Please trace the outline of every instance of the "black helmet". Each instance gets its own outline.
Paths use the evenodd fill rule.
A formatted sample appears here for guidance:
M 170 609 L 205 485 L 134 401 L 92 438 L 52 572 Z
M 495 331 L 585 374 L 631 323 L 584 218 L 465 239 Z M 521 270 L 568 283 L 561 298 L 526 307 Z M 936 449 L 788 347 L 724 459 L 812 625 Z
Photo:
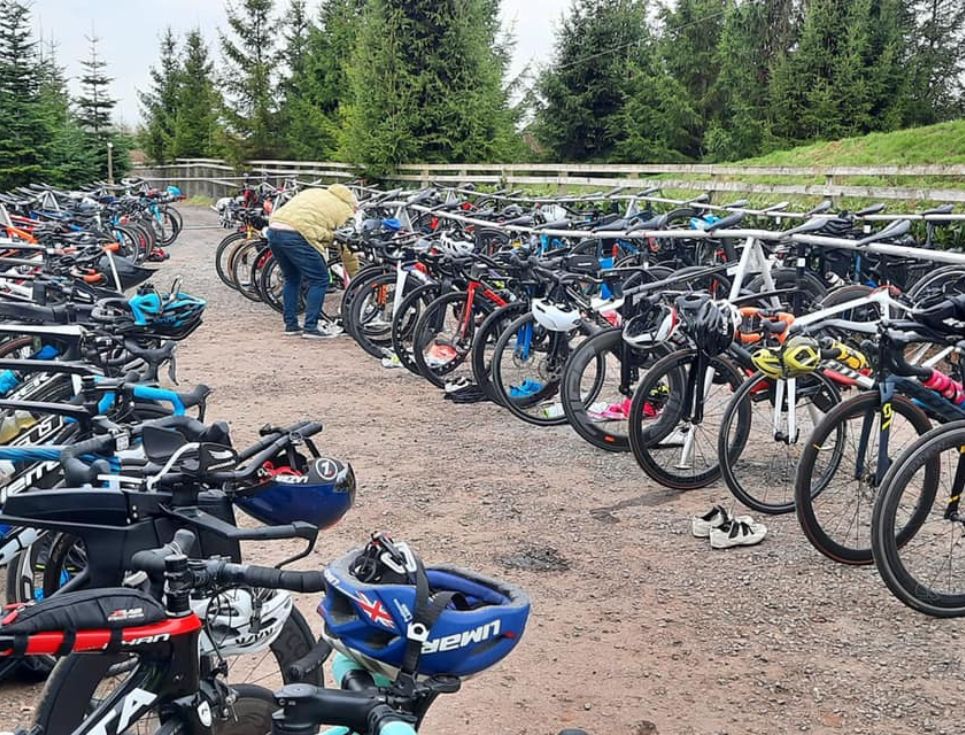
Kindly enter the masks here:
M 739 311 L 728 302 L 707 300 L 700 308 L 691 324 L 690 332 L 697 346 L 711 356 L 722 354 L 729 348 L 735 337 L 739 318 Z

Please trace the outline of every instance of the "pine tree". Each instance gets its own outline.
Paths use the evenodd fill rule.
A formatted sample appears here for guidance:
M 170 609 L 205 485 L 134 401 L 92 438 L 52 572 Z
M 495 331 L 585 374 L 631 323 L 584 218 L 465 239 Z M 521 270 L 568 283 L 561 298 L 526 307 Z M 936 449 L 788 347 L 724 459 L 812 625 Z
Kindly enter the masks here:
M 16 0 L 1 0 L 0 5 L 0 118 L 3 122 L 3 132 L 0 136 L 0 189 L 23 184 L 40 177 L 43 171 L 49 134 L 42 111 L 37 77 L 39 64 L 36 41 L 32 37 L 28 5 Z
M 718 74 L 710 94 L 714 106 L 705 119 L 709 120 L 702 146 L 706 158 L 717 161 L 740 159 L 758 154 L 770 145 L 771 137 L 767 122 L 768 94 L 773 68 L 795 43 L 800 21 L 795 0 L 746 0 L 740 3 L 730 0 L 714 61 Z
M 154 161 L 163 163 L 171 159 L 171 153 L 175 121 L 178 115 L 178 85 L 180 71 L 178 57 L 177 38 L 169 26 L 161 38 L 159 64 L 150 70 L 151 88 L 147 91 L 138 93 L 144 119 L 142 142 L 144 148 Z
M 965 4 L 960 0 L 913 0 L 910 4 L 915 23 L 911 54 L 911 81 L 909 85 L 907 112 L 905 122 L 910 125 L 923 125 L 955 118 L 965 115 Z
M 812 0 L 807 6 L 798 46 L 776 64 L 770 87 L 770 116 L 775 136 L 787 142 L 836 138 L 895 128 L 904 114 L 903 98 L 910 82 L 907 41 L 911 20 L 900 0 Z
M 39 69 L 40 102 L 46 128 L 51 131 L 45 164 L 44 180 L 55 185 L 74 187 L 93 181 L 99 177 L 98 162 L 88 144 L 88 137 L 74 115 L 63 68 L 57 63 L 55 46 L 51 42 L 42 53 Z
M 117 100 L 110 96 L 109 88 L 113 78 L 106 76 L 105 71 L 107 64 L 98 54 L 98 45 L 100 40 L 96 35 L 86 36 L 90 46 L 90 56 L 81 62 L 83 72 L 80 78 L 82 94 L 76 101 L 79 112 L 79 119 L 82 125 L 97 138 L 105 139 L 111 125 L 111 116 Z
M 643 54 L 630 65 L 630 78 L 627 84 L 625 101 L 620 111 L 614 118 L 616 145 L 610 159 L 628 162 L 665 162 L 687 160 L 685 152 L 691 146 L 698 123 L 698 116 L 692 105 L 686 89 L 664 66 L 652 45 L 649 52 Z
M 495 11 L 498 4 L 490 0 L 369 0 L 366 5 L 357 41 L 347 72 L 351 89 L 350 101 L 346 108 L 342 153 L 347 158 L 376 168 L 407 161 L 464 161 L 497 160 L 507 157 L 516 137 L 503 83 L 505 60 L 497 47 Z
M 365 0 L 326 0 L 320 8 L 317 24 L 309 23 L 304 46 L 300 54 L 289 53 L 289 63 L 293 71 L 286 87 L 286 138 L 289 155 L 304 159 L 328 160 L 337 154 L 340 104 L 348 97 L 349 89 L 346 67 L 351 58 Z
M 534 127 L 539 139 L 556 159 L 570 161 L 605 160 L 613 153 L 626 125 L 622 115 L 628 85 L 632 76 L 627 59 L 636 59 L 649 41 L 645 4 L 638 0 L 573 0 L 569 12 L 564 18 L 557 34 L 556 51 L 552 65 L 539 77 L 538 84 L 540 102 Z
M 663 28 L 662 47 L 668 70 L 689 97 L 689 105 L 697 113 L 697 126 L 690 141 L 682 150 L 688 155 L 695 157 L 701 156 L 705 122 L 710 120 L 716 107 L 716 102 L 713 95 L 718 68 L 717 59 L 718 45 L 729 0 L 678 0 L 672 9 L 665 7 L 661 15 Z
M 178 73 L 177 93 L 174 107 L 177 111 L 174 122 L 171 149 L 172 157 L 201 157 L 213 154 L 216 146 L 220 100 L 213 81 L 213 65 L 208 55 L 208 50 L 200 30 L 194 29 L 186 35 L 184 47 L 184 62 Z
M 221 49 L 227 65 L 220 84 L 226 94 L 226 113 L 231 131 L 241 139 L 244 156 L 255 158 L 272 156 L 280 146 L 276 123 L 277 113 L 275 90 L 277 79 L 275 54 L 277 23 L 273 18 L 274 0 L 239 0 L 238 4 L 227 4 L 227 20 L 231 35 L 220 33 Z

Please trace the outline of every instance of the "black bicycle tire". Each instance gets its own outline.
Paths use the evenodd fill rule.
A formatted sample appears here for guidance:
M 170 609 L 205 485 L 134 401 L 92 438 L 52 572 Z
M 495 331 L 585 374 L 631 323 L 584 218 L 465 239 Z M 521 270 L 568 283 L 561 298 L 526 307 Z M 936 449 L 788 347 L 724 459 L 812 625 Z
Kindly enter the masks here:
M 705 487 L 720 478 L 720 457 L 715 465 L 696 475 L 683 476 L 670 473 L 654 460 L 649 450 L 677 427 L 683 407 L 681 402 L 675 398 L 683 395 L 683 381 L 687 377 L 676 372 L 685 367 L 692 368 L 697 356 L 696 350 L 686 349 L 673 352 L 657 361 L 636 387 L 630 411 L 630 442 L 631 450 L 638 464 L 647 475 L 665 487 L 682 491 Z M 657 381 L 666 375 L 670 375 L 671 384 L 676 384 L 670 393 L 673 404 L 668 403 L 660 419 L 646 430 L 633 417 L 643 415 L 643 405 L 652 393 Z M 728 382 L 733 386 L 735 393 L 745 377 L 729 360 L 722 356 L 710 358 L 709 364 L 717 374 L 726 374 Z
M 524 409 L 545 401 L 548 397 L 562 394 L 562 370 L 558 379 L 554 381 L 547 381 L 539 392 L 528 397 L 524 407 L 509 398 L 503 381 L 502 374 L 498 367 L 503 352 L 508 346 L 515 332 L 526 323 L 535 319 L 531 311 L 528 311 L 510 322 L 497 341 L 493 351 L 491 376 L 493 387 L 499 395 L 499 402 L 514 416 L 527 423 L 543 427 L 564 425 L 569 422 L 564 412 L 555 417 L 541 417 L 528 414 Z M 603 358 L 598 356 L 598 375 L 603 379 Z M 584 323 L 579 328 L 572 331 L 587 335 L 588 330 Z M 557 333 L 557 338 L 564 333 Z
M 586 402 L 582 398 L 580 388 L 582 371 L 592 360 L 585 355 L 592 350 L 596 353 L 613 351 L 623 340 L 621 327 L 602 331 L 588 338 L 575 349 L 568 360 L 563 372 L 560 398 L 565 415 L 570 425 L 579 436 L 595 447 L 611 452 L 622 453 L 630 451 L 629 431 L 623 435 L 602 429 L 588 418 Z M 666 345 L 657 345 L 652 352 L 660 352 L 657 359 L 668 353 L 669 349 Z
M 402 366 L 413 374 L 421 377 L 421 373 L 414 359 L 413 350 L 405 341 L 413 336 L 415 321 L 412 322 L 407 334 L 402 334 L 402 320 L 415 302 L 422 300 L 424 308 L 441 294 L 442 286 L 438 283 L 434 282 L 425 284 L 415 289 L 405 296 L 400 304 L 398 312 L 393 316 L 392 331 L 392 349 Z
M 867 549 L 855 549 L 840 544 L 826 532 L 818 518 L 813 503 L 827 487 L 827 483 L 816 492 L 812 492 L 810 483 L 821 444 L 839 422 L 870 413 L 877 417 L 880 404 L 880 394 L 876 391 L 868 391 L 844 401 L 832 409 L 816 427 L 800 458 L 795 486 L 795 508 L 799 524 L 811 545 L 828 558 L 839 563 L 851 565 L 868 565 L 874 561 L 870 541 Z M 893 412 L 905 417 L 921 437 L 932 428 L 926 413 L 904 396 L 897 395 L 892 398 Z M 933 466 L 926 472 L 937 473 L 939 468 Z M 931 473 L 932 478 L 937 485 L 937 477 Z M 899 543 L 903 543 L 908 539 L 903 537 Z
M 527 311 L 531 307 L 528 301 L 521 300 L 512 302 L 496 309 L 484 319 L 474 335 L 471 356 L 471 364 L 474 380 L 492 402 L 502 405 L 502 394 L 496 390 L 491 378 L 491 361 L 487 363 L 486 358 L 485 343 L 489 338 L 490 332 L 499 331 L 494 342 L 497 341 L 503 330 L 508 326 L 505 322 L 507 318 L 511 320 Z
M 905 605 L 919 612 L 933 617 L 946 618 L 965 616 L 965 595 L 936 594 L 930 586 L 920 583 L 908 572 L 899 555 L 900 546 L 896 539 L 894 517 L 904 489 L 936 449 L 939 457 L 943 451 L 959 450 L 965 443 L 965 421 L 955 421 L 932 429 L 906 448 L 895 460 L 882 480 L 881 489 L 873 510 L 871 532 L 872 550 L 877 571 L 893 595 Z M 937 491 L 926 498 L 925 510 L 935 502 Z
M 739 408 L 739 403 L 749 397 L 759 383 L 770 379 L 760 373 L 749 377 L 734 394 L 722 418 L 721 429 L 718 439 L 718 454 L 722 459 L 721 464 L 722 476 L 728 488 L 737 500 L 750 509 L 770 515 L 779 515 L 794 512 L 795 506 L 793 499 L 785 503 L 771 503 L 761 499 L 747 489 L 746 485 L 736 475 L 734 467 L 743 454 L 750 433 L 742 435 L 737 446 L 729 442 L 729 428 Z M 819 373 L 813 376 L 831 391 L 834 404 L 840 403 L 840 393 L 831 381 Z M 803 436 L 798 438 L 802 444 L 808 441 L 808 436 Z

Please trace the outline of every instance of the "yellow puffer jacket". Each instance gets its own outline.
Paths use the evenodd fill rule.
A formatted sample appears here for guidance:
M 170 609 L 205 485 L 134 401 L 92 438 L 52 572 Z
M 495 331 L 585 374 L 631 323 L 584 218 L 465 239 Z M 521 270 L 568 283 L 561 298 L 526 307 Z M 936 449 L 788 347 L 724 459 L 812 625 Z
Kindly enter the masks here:
M 269 225 L 283 223 L 293 228 L 325 257 L 329 246 L 334 239 L 334 231 L 350 220 L 358 203 L 352 192 L 344 185 L 336 184 L 326 189 L 307 189 L 296 195 L 271 215 Z

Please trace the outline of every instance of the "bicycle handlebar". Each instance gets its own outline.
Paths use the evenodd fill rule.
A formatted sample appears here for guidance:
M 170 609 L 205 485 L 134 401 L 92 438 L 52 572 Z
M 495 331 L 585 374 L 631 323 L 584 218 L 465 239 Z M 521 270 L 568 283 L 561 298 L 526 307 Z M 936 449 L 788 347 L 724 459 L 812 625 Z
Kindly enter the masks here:
M 324 573 L 317 571 L 283 571 L 275 568 L 233 563 L 221 558 L 202 560 L 190 560 L 188 570 L 191 580 L 191 586 L 199 588 L 234 586 L 245 586 L 287 590 L 298 593 L 315 593 L 323 591 L 325 587 Z M 166 571 L 166 560 L 173 556 L 188 555 L 196 542 L 196 535 L 189 529 L 178 529 L 173 540 L 161 548 L 136 552 L 131 559 L 131 568 L 159 578 Z

